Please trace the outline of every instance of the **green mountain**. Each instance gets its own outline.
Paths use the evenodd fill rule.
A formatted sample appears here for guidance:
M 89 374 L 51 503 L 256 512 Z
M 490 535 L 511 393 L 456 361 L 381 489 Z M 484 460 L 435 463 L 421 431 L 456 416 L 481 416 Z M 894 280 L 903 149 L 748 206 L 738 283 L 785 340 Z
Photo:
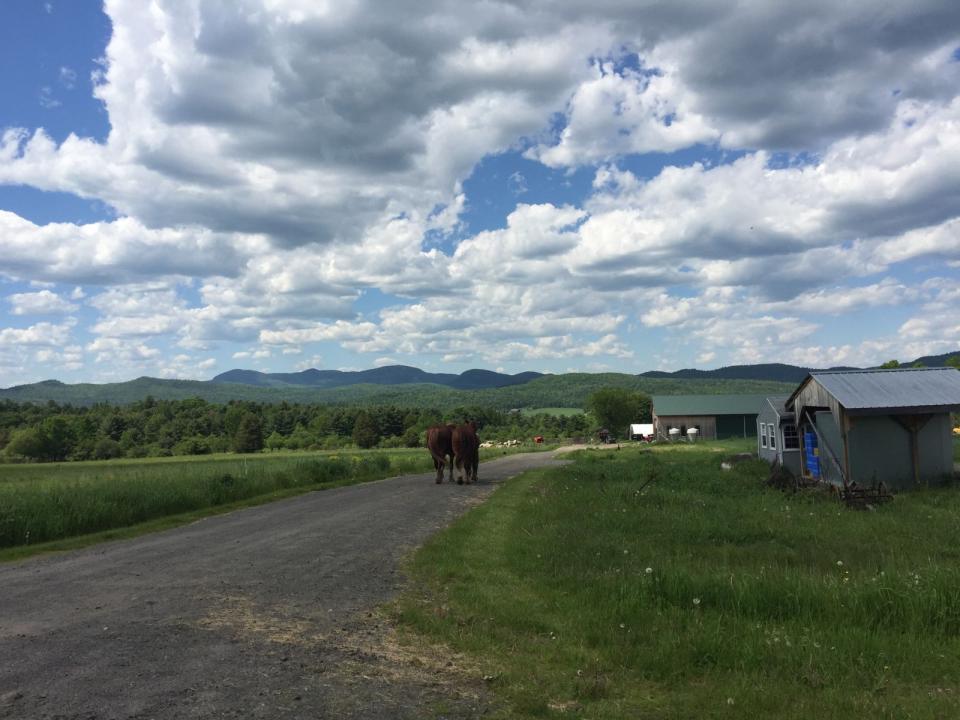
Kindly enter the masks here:
M 733 380 L 760 379 L 797 384 L 803 381 L 812 369 L 803 367 L 777 363 L 766 364 L 729 366 L 711 370 L 684 369 L 673 372 L 651 371 L 643 373 L 643 377 L 656 378 L 697 379 L 724 379 Z M 856 369 L 848 366 L 838 366 L 827 369 L 841 370 Z
M 670 373 L 653 371 L 637 375 L 618 373 L 545 375 L 532 372 L 509 375 L 483 370 L 470 370 L 460 374 L 432 374 L 409 366 L 391 366 L 356 372 L 309 370 L 298 373 L 262 373 L 250 370 L 232 370 L 207 381 L 172 380 L 144 377 L 122 383 L 68 385 L 54 379 L 0 390 L 0 400 L 41 403 L 51 401 L 61 404 L 88 405 L 99 403 L 123 405 L 152 396 L 158 399 L 185 399 L 195 397 L 218 403 L 241 400 L 269 403 L 286 401 L 291 402 L 348 405 L 373 405 L 392 404 L 405 407 L 447 407 L 461 405 L 481 405 L 500 409 L 554 407 L 582 408 L 588 395 L 603 387 L 616 387 L 661 395 L 684 394 L 782 394 L 791 392 L 811 369 L 783 364 L 728 366 L 708 371 L 689 369 Z M 959 351 L 902 363 L 907 366 L 917 363 L 930 367 L 943 366 L 949 358 L 960 355 Z
M 392 365 L 361 371 L 346 371 L 310 369 L 296 373 L 263 373 L 251 370 L 234 369 L 216 376 L 210 381 L 217 383 L 227 382 L 269 387 L 288 385 L 328 388 L 362 384 L 391 385 L 416 384 L 436 384 L 458 389 L 479 389 L 503 387 L 525 383 L 543 376 L 542 372 L 527 372 L 511 375 L 480 369 L 469 370 L 460 374 L 428 373 L 415 367 Z
M 854 370 L 859 368 L 848 366 L 836 366 L 825 368 L 810 368 L 778 363 L 728 366 L 712 370 L 684 369 L 673 372 L 653 371 L 645 372 L 641 376 L 651 378 L 698 379 L 704 380 L 713 379 L 740 380 L 766 380 L 798 384 L 803 381 L 810 372 L 817 369 L 840 370 Z M 916 365 L 927 367 L 943 367 L 950 358 L 960 356 L 960 349 L 958 351 L 935 356 L 924 356 L 911 361 L 902 362 L 901 365 L 905 367 Z
M 41 403 L 51 401 L 61 404 L 86 405 L 101 403 L 124 405 L 151 396 L 157 399 L 184 399 L 194 397 L 217 403 L 239 400 L 272 403 L 285 401 L 292 402 L 349 405 L 375 405 L 392 404 L 404 407 L 448 407 L 460 405 L 481 405 L 505 410 L 515 408 L 562 407 L 582 408 L 588 395 L 603 387 L 618 387 L 654 394 L 781 394 L 791 391 L 795 386 L 771 381 L 655 378 L 616 373 L 595 374 L 575 373 L 559 375 L 545 375 L 521 384 L 481 389 L 459 389 L 437 384 L 400 384 L 392 385 L 362 384 L 328 388 L 290 384 L 260 385 L 226 382 L 171 380 L 143 377 L 123 383 L 69 385 L 56 381 L 47 381 L 0 390 L 0 400 Z

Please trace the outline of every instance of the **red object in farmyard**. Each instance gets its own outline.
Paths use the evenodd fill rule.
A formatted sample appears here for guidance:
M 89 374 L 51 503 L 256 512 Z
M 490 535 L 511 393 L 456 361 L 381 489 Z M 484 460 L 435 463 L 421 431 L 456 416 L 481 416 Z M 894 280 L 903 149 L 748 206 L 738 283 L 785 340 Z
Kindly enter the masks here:
M 539 435 L 534 437 L 534 442 L 538 444 L 542 444 L 544 441 L 544 437 Z

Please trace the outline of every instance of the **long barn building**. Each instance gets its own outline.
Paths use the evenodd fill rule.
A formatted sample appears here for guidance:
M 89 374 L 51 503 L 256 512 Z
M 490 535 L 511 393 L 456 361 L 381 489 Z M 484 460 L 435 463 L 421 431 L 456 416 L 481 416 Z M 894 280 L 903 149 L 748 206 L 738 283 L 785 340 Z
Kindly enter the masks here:
M 697 428 L 699 438 L 710 440 L 740 437 L 755 437 L 757 430 L 756 419 L 767 398 L 761 395 L 676 395 L 672 396 L 652 396 L 654 434 L 661 439 L 669 439 L 669 429 L 674 428 L 680 430 L 680 437 L 685 438 L 690 428 Z

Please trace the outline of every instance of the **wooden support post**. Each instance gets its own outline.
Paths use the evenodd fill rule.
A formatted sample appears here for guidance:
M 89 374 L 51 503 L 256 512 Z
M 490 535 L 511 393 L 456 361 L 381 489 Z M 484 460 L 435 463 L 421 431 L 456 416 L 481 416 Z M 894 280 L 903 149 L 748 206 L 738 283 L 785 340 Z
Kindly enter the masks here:
M 914 483 L 915 487 L 919 487 L 920 483 L 919 452 L 918 430 L 916 427 L 912 427 L 910 431 L 911 439 L 911 455 Z
M 849 438 L 849 431 L 853 425 L 852 420 L 845 409 L 841 409 L 842 417 L 841 427 L 842 429 L 843 457 L 844 469 L 843 467 L 844 481 L 845 486 L 853 482 L 850 467 Z
M 932 414 L 918 414 L 916 415 L 904 415 L 892 416 L 895 421 L 908 431 L 910 437 L 911 461 L 913 474 L 914 486 L 919 488 L 920 482 L 919 431 L 923 428 L 932 417 Z

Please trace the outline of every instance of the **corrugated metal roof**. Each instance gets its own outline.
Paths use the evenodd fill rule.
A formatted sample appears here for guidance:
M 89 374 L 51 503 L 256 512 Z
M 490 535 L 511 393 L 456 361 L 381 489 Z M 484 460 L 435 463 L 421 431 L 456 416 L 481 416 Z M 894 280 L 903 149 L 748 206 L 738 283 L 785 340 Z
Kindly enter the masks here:
M 653 412 L 658 416 L 727 415 L 755 414 L 759 413 L 766 399 L 765 395 L 675 395 L 671 396 L 652 396 Z
M 883 409 L 888 408 L 920 408 L 933 407 L 948 409 L 960 406 L 960 371 L 950 368 L 903 368 L 886 370 L 814 372 L 810 375 L 845 408 L 849 410 Z
M 772 396 L 766 398 L 767 401 L 771 408 L 780 416 L 793 416 L 793 411 L 786 408 L 786 403 L 789 396 Z

